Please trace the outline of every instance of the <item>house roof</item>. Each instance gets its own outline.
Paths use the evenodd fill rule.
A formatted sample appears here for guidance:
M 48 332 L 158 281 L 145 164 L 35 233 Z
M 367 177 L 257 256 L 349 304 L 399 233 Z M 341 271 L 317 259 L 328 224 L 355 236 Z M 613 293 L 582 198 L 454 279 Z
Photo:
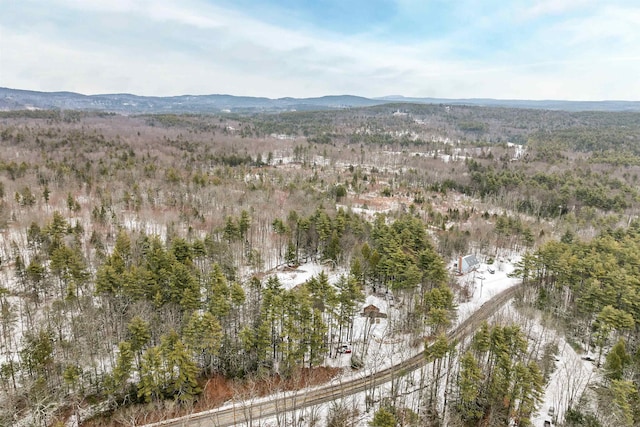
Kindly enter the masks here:
M 473 270 L 479 266 L 480 262 L 479 262 L 474 254 L 470 254 L 461 258 L 461 264 L 459 267 L 460 272 L 462 273 L 466 273 Z

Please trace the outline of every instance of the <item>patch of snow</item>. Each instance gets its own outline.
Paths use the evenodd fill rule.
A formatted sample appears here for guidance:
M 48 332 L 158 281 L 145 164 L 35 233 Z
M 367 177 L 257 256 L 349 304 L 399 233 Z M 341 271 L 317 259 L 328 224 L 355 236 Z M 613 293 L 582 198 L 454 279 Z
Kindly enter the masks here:
M 134 232 L 141 232 L 149 236 L 158 235 L 162 240 L 166 239 L 167 231 L 166 225 L 161 224 L 157 222 L 144 220 L 140 219 L 138 216 L 126 215 L 125 214 L 122 225 L 127 229 Z
M 467 287 L 470 293 L 470 297 L 469 301 L 460 303 L 458 307 L 458 322 L 461 322 L 467 318 L 487 301 L 499 293 L 519 283 L 521 279 L 508 277 L 508 275 L 515 269 L 514 264 L 520 260 L 520 256 L 515 256 L 509 261 L 498 261 L 491 265 L 481 263 L 477 270 L 458 277 L 458 281 L 462 286 Z M 495 273 L 488 273 L 489 268 L 493 269 Z
M 313 277 L 318 275 L 322 272 L 326 273 L 329 279 L 329 283 L 334 284 L 338 279 L 341 274 L 345 274 L 345 271 L 341 271 L 337 273 L 333 271 L 327 266 L 322 265 L 318 263 L 308 263 L 301 265 L 294 269 L 288 269 L 276 272 L 276 275 L 284 289 L 289 290 L 308 281 Z
M 271 136 L 269 137 L 280 140 L 295 140 L 296 138 L 297 137 L 293 135 L 283 134 L 279 134 L 273 133 L 269 135 Z

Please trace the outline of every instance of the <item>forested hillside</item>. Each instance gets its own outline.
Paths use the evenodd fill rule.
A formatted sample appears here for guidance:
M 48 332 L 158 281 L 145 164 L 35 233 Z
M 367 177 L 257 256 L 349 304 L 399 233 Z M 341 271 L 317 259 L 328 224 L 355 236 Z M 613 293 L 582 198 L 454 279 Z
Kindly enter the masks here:
M 567 425 L 582 425 L 588 418 L 603 425 L 635 425 L 639 417 L 638 375 L 640 361 L 639 330 L 640 314 L 638 302 L 639 283 L 638 276 L 640 246 L 640 223 L 636 219 L 626 228 L 607 229 L 591 241 L 578 240 L 570 233 L 566 233 L 559 242 L 549 242 L 533 253 L 523 258 L 518 273 L 534 293 L 536 306 L 561 321 L 571 340 L 591 354 L 597 367 L 602 367 L 602 379 L 593 390 L 576 403 L 567 420 Z
M 470 252 L 487 264 L 523 255 L 516 273 L 530 290 L 522 300 L 557 318 L 580 350 L 594 353 L 604 379 L 580 403 L 570 410 L 566 425 L 578 425 L 586 417 L 603 425 L 633 425 L 638 422 L 638 237 L 640 113 L 576 113 L 461 106 L 394 104 L 336 111 L 254 114 L 124 116 L 74 111 L 17 111 L 0 113 L 0 425 L 62 425 L 77 416 L 85 425 L 133 425 L 216 406 L 239 390 L 255 387 L 256 396 L 275 386 L 324 371 L 327 377 L 349 369 L 371 369 L 353 329 L 369 297 L 394 302 L 387 321 L 391 333 L 412 344 L 403 349 L 409 355 L 427 349 L 433 383 L 413 409 L 376 403 L 376 418 L 406 425 L 476 425 L 528 425 L 549 377 L 543 358 L 531 355 L 530 337 L 511 324 L 487 324 L 461 349 L 442 338 L 457 318 L 456 306 L 469 300 L 474 290 L 448 267 Z M 294 286 L 285 286 L 277 275 L 314 264 L 323 271 Z M 347 348 L 354 351 L 343 368 L 330 362 Z M 445 387 L 438 382 L 448 371 Z

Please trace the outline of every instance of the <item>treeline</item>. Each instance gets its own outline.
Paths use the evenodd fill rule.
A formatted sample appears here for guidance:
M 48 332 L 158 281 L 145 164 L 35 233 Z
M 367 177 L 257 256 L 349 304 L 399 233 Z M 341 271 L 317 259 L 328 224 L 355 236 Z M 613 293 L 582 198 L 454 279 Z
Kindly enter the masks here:
M 588 242 L 578 240 L 568 231 L 560 242 L 550 242 L 534 253 L 524 257 L 516 273 L 521 276 L 535 293 L 537 307 L 561 319 L 569 332 L 570 338 L 587 351 L 596 353 L 595 363 L 603 368 L 603 378 L 594 390 L 594 396 L 588 392 L 580 402 L 575 402 L 569 413 L 571 425 L 578 425 L 587 417 L 595 418 L 599 425 L 636 425 L 640 420 L 640 398 L 638 391 L 640 384 L 640 307 L 638 303 L 640 268 L 640 222 L 634 221 L 625 229 L 613 229 L 605 232 Z
M 589 170 L 570 170 L 560 173 L 537 172 L 528 174 L 524 170 L 508 168 L 497 169 L 490 165 L 486 166 L 474 159 L 468 159 L 466 164 L 470 174 L 470 182 L 466 184 L 462 181 L 446 184 L 463 193 L 483 197 L 510 194 L 516 194 L 517 209 L 522 212 L 533 215 L 547 217 L 556 217 L 572 209 L 580 210 L 581 207 L 590 207 L 608 211 L 620 212 L 630 207 L 640 197 L 634 187 L 624 181 L 604 173 L 594 173 Z
M 613 116 L 621 122 L 613 126 L 607 125 L 600 127 L 589 126 L 541 131 L 532 135 L 528 143 L 533 148 L 538 149 L 543 153 L 547 148 L 554 150 L 559 149 L 583 152 L 612 152 L 629 151 L 636 155 L 640 154 L 638 143 L 640 128 L 640 114 L 621 114 Z
M 312 112 L 284 112 L 276 114 L 260 114 L 252 116 L 244 116 L 243 119 L 249 123 L 252 134 L 258 137 L 264 137 L 273 134 L 278 134 L 292 136 L 304 136 L 319 135 L 324 133 L 333 131 L 336 118 L 339 115 L 334 111 L 314 111 Z

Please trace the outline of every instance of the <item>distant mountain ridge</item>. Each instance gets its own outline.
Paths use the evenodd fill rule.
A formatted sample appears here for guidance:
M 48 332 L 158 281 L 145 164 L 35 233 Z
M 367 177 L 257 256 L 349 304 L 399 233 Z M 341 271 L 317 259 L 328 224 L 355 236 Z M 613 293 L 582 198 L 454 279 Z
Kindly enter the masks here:
M 640 101 L 598 101 L 524 100 L 420 98 L 407 97 L 396 95 L 377 98 L 369 98 L 351 95 L 334 95 L 310 98 L 293 98 L 289 97 L 274 99 L 263 97 L 253 97 L 218 94 L 206 95 L 185 95 L 165 97 L 140 96 L 131 94 L 111 94 L 87 95 L 71 92 L 43 92 L 4 88 L 0 88 L 0 111 L 30 109 L 90 110 L 127 114 L 160 113 L 212 113 L 229 111 L 234 112 L 272 112 L 298 110 L 337 109 L 372 106 L 390 103 L 406 103 L 462 105 L 578 111 L 640 111 Z
M 406 97 L 399 95 L 393 95 L 373 99 L 391 102 L 402 102 L 424 104 L 437 104 L 466 105 L 500 107 L 519 108 L 540 109 L 574 111 L 640 111 L 640 101 L 605 100 L 601 101 L 580 101 L 558 100 L 526 100 L 504 99 L 480 98 L 457 99 L 435 98 L 422 98 Z

